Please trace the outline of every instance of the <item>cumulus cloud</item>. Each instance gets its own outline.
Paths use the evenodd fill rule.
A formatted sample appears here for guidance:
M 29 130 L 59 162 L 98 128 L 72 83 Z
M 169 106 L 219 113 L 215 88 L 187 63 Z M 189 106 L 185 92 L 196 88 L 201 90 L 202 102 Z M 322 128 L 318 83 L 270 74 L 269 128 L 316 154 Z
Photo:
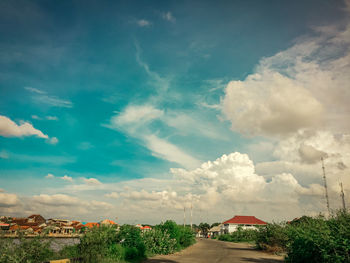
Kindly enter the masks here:
M 145 181 L 141 185 L 142 189 L 134 189 L 137 180 L 133 180 L 127 187 L 119 192 L 119 199 L 123 200 L 124 206 L 133 207 L 146 214 L 150 214 L 154 211 L 163 211 L 163 213 L 173 213 L 172 210 L 177 211 L 194 206 L 197 221 L 200 211 L 210 213 L 210 220 L 221 220 L 240 213 L 253 214 L 266 220 L 289 219 L 294 216 L 315 213 L 325 210 L 322 203 L 323 193 L 322 185 L 315 183 L 302 186 L 291 173 L 275 173 L 269 179 L 256 173 L 254 164 L 247 155 L 236 152 L 228 155 L 224 155 L 214 161 L 205 162 L 197 168 L 190 170 L 181 168 L 171 169 L 172 179 L 157 183 L 145 188 Z M 180 220 L 180 212 L 176 216 Z M 288 206 L 288 211 L 284 208 Z
M 6 137 L 17 137 L 32 136 L 36 136 L 36 137 L 48 139 L 48 135 L 45 134 L 39 130 L 34 128 L 31 123 L 21 121 L 19 125 L 7 117 L 5 116 L 1 116 L 0 114 L 0 135 Z
M 19 201 L 17 195 L 15 194 L 7 193 L 3 191 L 0 191 L 0 208 L 13 207 L 17 205 L 18 205 Z
M 33 201 L 44 205 L 55 206 L 73 206 L 79 204 L 79 200 L 78 198 L 63 194 L 57 194 L 51 195 L 45 194 L 41 194 L 39 195 L 33 196 Z
M 56 177 L 52 174 L 50 173 L 49 173 L 44 177 L 47 179 L 52 179 Z
M 262 59 L 257 67 L 255 72 L 242 81 L 232 81 L 228 84 L 223 101 L 223 112 L 227 119 L 231 121 L 233 130 L 247 134 L 271 136 L 280 135 L 286 135 L 296 132 L 300 129 L 311 128 L 315 129 L 326 127 L 338 132 L 347 132 L 350 127 L 348 120 L 350 93 L 348 86 L 350 79 L 350 40 L 346 37 L 350 29 L 348 24 L 343 31 L 336 28 L 318 28 L 318 36 L 311 38 L 306 37 L 290 48 L 270 57 Z
M 67 175 L 62 176 L 64 177 L 60 177 L 60 179 L 65 180 L 63 181 L 73 182 L 73 178 Z
M 95 178 L 83 178 L 83 180 L 86 184 L 94 186 L 103 184 L 97 179 Z
M 302 161 L 308 163 L 313 163 L 317 162 L 322 158 L 323 158 L 327 157 L 327 153 L 318 150 L 312 146 L 302 143 L 299 149 L 299 154 Z
M 119 194 L 116 192 L 110 192 L 112 193 L 105 194 L 105 197 L 116 199 L 120 198 L 119 197 Z

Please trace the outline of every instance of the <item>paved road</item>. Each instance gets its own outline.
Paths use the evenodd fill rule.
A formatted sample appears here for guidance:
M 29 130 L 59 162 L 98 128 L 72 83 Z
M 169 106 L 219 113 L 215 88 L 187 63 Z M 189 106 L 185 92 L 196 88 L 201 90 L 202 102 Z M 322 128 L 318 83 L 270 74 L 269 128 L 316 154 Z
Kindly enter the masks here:
M 272 255 L 254 249 L 251 245 L 244 243 L 237 243 L 225 242 L 208 239 L 201 239 L 194 245 L 178 253 L 171 255 L 155 256 L 145 261 L 145 263 L 232 263 L 246 263 L 250 262 L 255 263 L 279 263 L 283 262 L 283 257 Z

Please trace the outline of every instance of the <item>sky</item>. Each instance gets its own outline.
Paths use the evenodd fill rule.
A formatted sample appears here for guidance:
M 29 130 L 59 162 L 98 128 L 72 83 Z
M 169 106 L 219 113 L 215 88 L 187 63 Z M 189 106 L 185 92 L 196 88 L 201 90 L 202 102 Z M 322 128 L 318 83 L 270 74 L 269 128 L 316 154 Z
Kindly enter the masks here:
M 326 212 L 321 163 L 323 156 L 327 177 L 331 210 L 339 209 L 341 205 L 339 182 L 343 182 L 346 204 L 350 203 L 350 1 L 336 0 L 283 1 L 279 0 L 189 1 L 30 1 L 0 0 L 0 215 L 24 216 L 40 212 L 45 218 L 57 217 L 88 221 L 99 221 L 106 218 L 129 224 L 144 223 L 154 224 L 169 219 L 182 223 L 184 207 L 189 224 L 190 207 L 193 206 L 193 222 L 221 222 L 237 215 L 252 215 L 269 222 L 287 220 L 303 215 L 315 215 Z

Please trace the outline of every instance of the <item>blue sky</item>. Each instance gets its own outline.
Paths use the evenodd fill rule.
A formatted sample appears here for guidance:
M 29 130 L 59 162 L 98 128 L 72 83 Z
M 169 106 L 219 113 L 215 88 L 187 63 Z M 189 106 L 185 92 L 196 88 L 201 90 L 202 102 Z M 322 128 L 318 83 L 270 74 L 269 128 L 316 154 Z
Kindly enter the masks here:
M 0 127 L 0 185 L 4 199 L 14 198 L 12 203 L 3 201 L 1 213 L 14 213 L 20 202 L 23 214 L 36 210 L 48 215 L 50 202 L 64 196 L 77 200 L 86 200 L 125 208 L 132 192 L 144 193 L 161 192 L 162 182 L 157 190 L 143 184 L 130 190 L 124 184 L 136 185 L 139 180 L 173 180 L 174 174 L 171 168 L 193 171 L 203 163 L 235 152 L 248 155 L 259 175 L 268 183 L 275 174 L 293 174 L 302 188 L 322 182 L 305 167 L 305 160 L 297 160 L 304 168 L 299 177 L 286 168 L 265 168 L 270 163 L 297 162 L 281 154 L 284 144 L 294 136 L 305 134 L 305 130 L 335 134 L 348 134 L 348 128 L 324 129 L 348 111 L 339 98 L 338 110 L 327 121 L 317 119 L 331 103 L 325 100 L 327 90 L 318 98 L 301 76 L 284 70 L 284 65 L 297 65 L 296 61 L 283 61 L 283 66 L 276 66 L 276 59 L 293 57 L 293 50 L 303 50 L 295 54 L 309 63 L 301 72 L 311 68 L 311 61 L 319 67 L 319 82 L 338 69 L 324 69 L 322 59 L 335 62 L 340 58 L 347 61 L 348 43 L 344 41 L 323 54 L 320 50 L 330 38 L 339 40 L 347 29 L 347 3 L 343 1 L 248 1 L 127 1 L 0 1 L 0 114 L 3 118 Z M 305 111 L 290 111 L 275 105 L 266 108 L 265 102 L 280 92 L 284 100 L 296 94 L 295 106 L 305 107 Z M 299 156 L 303 149 L 327 152 L 309 136 L 309 142 L 298 141 Z M 181 190 L 171 189 L 179 196 L 196 192 L 199 200 L 209 193 L 208 189 Z M 269 122 L 261 123 L 269 110 L 280 113 L 284 120 L 268 126 L 280 117 L 274 116 Z M 102 188 L 74 192 L 70 187 L 85 184 Z M 31 208 L 27 203 L 32 197 L 43 206 Z M 96 219 L 92 214 L 83 211 L 75 216 Z M 265 87 L 282 84 L 289 89 L 278 88 L 266 91 Z M 243 85 L 249 92 L 236 92 L 237 85 Z M 248 213 L 250 208 L 245 206 L 235 211 Z M 265 75 L 272 69 L 282 75 Z M 64 209 L 56 216 L 70 216 Z M 107 196 L 117 192 L 112 202 Z M 294 213 L 312 212 L 305 209 Z M 341 66 L 346 74 L 349 68 Z M 28 129 L 20 128 L 25 122 Z M 144 212 L 149 221 L 154 220 Z M 311 49 L 317 43 L 318 49 Z M 309 48 L 311 53 L 303 54 Z M 223 215 L 233 214 L 232 210 Z M 264 83 L 272 79 L 272 84 Z

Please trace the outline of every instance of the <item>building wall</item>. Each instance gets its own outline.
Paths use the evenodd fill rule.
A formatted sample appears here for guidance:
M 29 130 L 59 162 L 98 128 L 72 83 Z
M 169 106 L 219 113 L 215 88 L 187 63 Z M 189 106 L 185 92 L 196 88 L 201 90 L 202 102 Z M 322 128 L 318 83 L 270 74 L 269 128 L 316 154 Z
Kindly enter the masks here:
M 221 229 L 221 234 L 226 234 L 231 233 L 237 231 L 237 230 L 240 225 L 236 224 L 224 224 L 222 228 Z M 245 230 L 246 229 L 251 229 L 255 230 L 258 228 L 253 225 L 241 225 L 241 228 Z

